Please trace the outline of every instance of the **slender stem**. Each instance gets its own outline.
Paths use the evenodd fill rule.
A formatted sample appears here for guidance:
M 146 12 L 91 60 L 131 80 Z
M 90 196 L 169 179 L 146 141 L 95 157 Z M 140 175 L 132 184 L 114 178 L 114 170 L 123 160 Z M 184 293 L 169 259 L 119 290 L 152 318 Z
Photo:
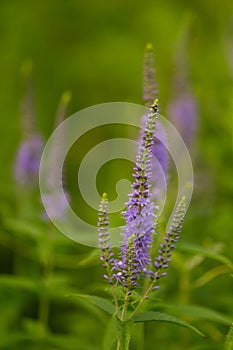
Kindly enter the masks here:
M 130 316 L 130 319 L 132 319 L 132 318 L 137 312 L 140 308 L 147 298 L 149 294 L 153 288 L 154 284 L 152 282 L 146 291 L 144 295 L 137 306 L 134 310 Z
M 129 296 L 128 294 L 129 290 L 127 288 L 126 292 L 123 306 L 121 316 L 121 321 L 124 321 L 125 320 L 127 308 L 129 300 Z
M 120 318 L 120 321 L 125 321 L 126 317 L 127 308 L 129 300 L 129 296 L 128 294 L 129 290 L 127 289 L 125 293 L 126 293 L 125 296 L 122 310 Z M 119 338 L 118 337 L 117 346 L 116 350 L 121 350 L 123 347 L 125 350 L 125 344 L 122 344 Z
M 190 300 L 190 289 L 191 289 L 190 285 L 189 274 L 185 264 L 183 264 L 183 261 L 180 261 L 182 265 L 180 269 L 180 273 L 179 292 L 179 297 L 181 304 L 189 304 Z M 189 335 L 187 332 L 183 332 L 183 330 L 180 330 L 182 342 L 183 345 L 182 348 L 187 348 L 187 344 L 189 343 Z
M 113 298 L 117 313 L 118 313 L 118 301 L 115 289 L 113 285 L 111 285 L 111 287 Z
M 45 295 L 43 295 L 40 300 L 39 310 L 38 314 L 38 318 L 41 325 L 43 326 L 42 333 L 44 335 L 46 334 L 47 324 L 48 324 L 49 308 L 49 300 L 47 296 Z
M 47 294 L 47 286 L 51 277 L 53 270 L 53 256 L 52 252 L 53 248 L 52 246 L 53 242 L 52 232 L 45 232 L 47 240 L 45 243 L 49 245 L 49 250 L 45 259 L 45 260 L 42 265 L 43 270 L 42 273 L 42 283 L 44 287 L 44 294 L 41 295 L 38 313 L 38 317 L 39 321 L 43 328 L 43 335 L 45 335 L 47 330 L 48 324 L 49 314 L 50 302 L 49 298 Z
M 116 350 L 120 350 L 121 348 L 120 340 L 118 339 L 117 343 L 117 347 Z

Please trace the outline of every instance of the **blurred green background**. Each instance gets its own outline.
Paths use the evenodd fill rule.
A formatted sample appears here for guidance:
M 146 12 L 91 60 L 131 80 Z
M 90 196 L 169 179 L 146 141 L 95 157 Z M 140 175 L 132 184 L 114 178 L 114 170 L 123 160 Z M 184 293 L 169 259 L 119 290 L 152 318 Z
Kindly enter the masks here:
M 189 67 L 189 79 L 198 104 L 198 132 L 193 161 L 195 176 L 194 197 L 188 212 L 183 231 L 183 250 L 177 251 L 176 260 L 159 297 L 167 303 L 196 304 L 216 310 L 223 318 L 196 319 L 184 313 L 184 317 L 196 323 L 210 336 L 207 340 L 170 326 L 150 324 L 146 327 L 144 343 L 133 344 L 132 349 L 152 349 L 151 344 L 158 343 L 158 349 L 222 349 L 225 334 L 233 319 L 232 282 L 228 261 L 215 256 L 232 259 L 233 247 L 232 233 L 233 185 L 232 178 L 233 70 L 232 63 L 233 37 L 232 33 L 233 7 L 232 1 L 202 1 L 166 0 L 136 2 L 119 0 L 105 1 L 51 0 L 44 2 L 24 0 L 0 0 L 0 43 L 1 47 L 0 64 L 0 105 L 1 109 L 0 126 L 1 151 L 0 164 L 0 218 L 1 222 L 0 243 L 0 270 L 2 274 L 0 281 L 0 349 L 60 349 L 101 349 L 107 317 L 98 310 L 80 301 L 67 299 L 66 295 L 76 291 L 97 294 L 103 289 L 102 272 L 98 259 L 90 248 L 83 247 L 65 238 L 50 225 L 40 222 L 39 192 L 25 193 L 18 189 L 13 180 L 12 171 L 17 148 L 22 140 L 20 105 L 24 94 L 22 71 L 22 64 L 29 59 L 33 62 L 33 77 L 37 118 L 39 130 L 46 140 L 53 130 L 56 111 L 62 93 L 68 89 L 72 94 L 69 115 L 88 106 L 105 102 L 120 101 L 142 104 L 142 64 L 145 44 L 150 41 L 154 47 L 161 108 L 165 112 L 171 98 L 175 51 L 184 31 L 188 29 L 187 59 Z M 28 221 L 19 215 L 19 208 L 24 207 L 35 213 L 35 220 Z M 48 238 L 48 232 L 53 231 L 53 239 Z

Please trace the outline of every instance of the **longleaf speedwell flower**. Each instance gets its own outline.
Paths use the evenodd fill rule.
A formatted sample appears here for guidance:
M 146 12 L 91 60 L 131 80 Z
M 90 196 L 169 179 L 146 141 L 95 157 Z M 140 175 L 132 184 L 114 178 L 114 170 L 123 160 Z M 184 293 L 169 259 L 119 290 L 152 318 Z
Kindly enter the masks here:
M 176 247 L 176 243 L 178 242 L 180 233 L 182 228 L 183 221 L 185 213 L 186 203 L 186 199 L 187 198 L 183 197 L 178 205 L 174 215 L 169 229 L 164 238 L 163 242 L 160 246 L 160 248 L 158 251 L 158 255 L 155 259 L 154 265 L 155 269 L 155 272 L 152 278 L 157 282 L 160 278 L 167 275 L 166 269 L 168 268 L 171 261 L 172 252 Z M 153 288 L 157 289 L 158 285 Z
M 123 241 L 118 259 L 114 259 L 110 244 L 107 200 L 106 195 L 103 196 L 99 210 L 99 220 L 98 224 L 99 230 L 99 245 L 102 251 L 101 257 L 108 272 L 105 276 L 112 284 L 113 280 L 127 288 L 129 294 L 137 285 L 139 280 L 142 276 L 146 276 L 151 273 L 151 261 L 150 250 L 155 232 L 155 207 L 151 197 L 150 189 L 151 185 L 151 163 L 153 140 L 156 126 L 158 109 L 158 101 L 157 99 L 151 107 L 141 135 L 138 153 L 136 158 L 136 162 L 133 175 L 134 179 L 132 186 L 132 191 L 129 195 L 129 199 L 126 205 L 126 209 L 124 216 L 126 223 L 123 233 Z
M 98 228 L 99 248 L 100 248 L 102 252 L 101 253 L 100 258 L 103 263 L 103 267 L 106 268 L 106 274 L 104 274 L 104 278 L 108 280 L 111 285 L 112 283 L 112 269 L 114 261 L 113 256 L 114 255 L 110 246 L 109 220 L 108 215 L 108 201 L 107 196 L 104 192 L 99 208 L 99 215 Z

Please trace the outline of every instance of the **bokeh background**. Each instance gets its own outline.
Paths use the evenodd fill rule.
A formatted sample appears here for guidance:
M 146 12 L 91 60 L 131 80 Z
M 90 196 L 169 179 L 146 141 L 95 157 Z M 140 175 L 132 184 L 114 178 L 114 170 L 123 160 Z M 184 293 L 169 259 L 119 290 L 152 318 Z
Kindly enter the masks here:
M 32 77 L 35 102 L 35 115 L 38 131 L 46 140 L 54 129 L 55 117 L 61 96 L 68 89 L 72 96 L 67 115 L 95 104 L 116 101 L 142 103 L 142 69 L 144 48 L 147 42 L 151 42 L 154 48 L 161 109 L 164 116 L 170 118 L 168 110 L 176 91 L 176 73 L 181 76 L 184 71 L 197 108 L 194 140 L 191 149 L 195 175 L 195 187 L 193 199 L 185 221 L 182 240 L 169 275 L 163 285 L 153 308 L 170 310 L 174 314 L 197 325 L 209 336 L 205 339 L 175 326 L 155 323 L 136 329 L 132 349 L 152 349 L 155 343 L 157 349 L 222 349 L 225 334 L 233 319 L 232 293 L 233 289 L 231 260 L 233 251 L 232 228 L 232 211 L 233 185 L 232 181 L 233 63 L 233 6 L 230 0 L 219 1 L 149 0 L 140 3 L 120 0 L 106 1 L 50 0 L 46 2 L 23 0 L 1 0 L 0 5 L 0 104 L 1 108 L 0 125 L 1 154 L 0 165 L 0 349 L 63 349 L 104 349 L 104 335 L 109 318 L 94 306 L 70 295 L 74 293 L 83 293 L 100 295 L 107 294 L 96 250 L 82 246 L 64 237 L 48 222 L 42 220 L 42 208 L 37 187 L 27 188 L 18 185 L 14 180 L 13 171 L 17 151 L 23 137 L 22 122 L 22 101 L 25 95 L 25 67 L 32 65 Z M 67 186 L 75 203 L 78 199 L 72 179 L 72 166 L 67 171 Z M 110 179 L 112 174 L 122 176 L 122 167 L 113 166 L 108 172 Z M 108 179 L 99 176 L 100 191 Z M 96 220 L 96 213 L 89 213 L 92 220 Z M 101 132 L 96 137 L 96 143 L 100 136 Z

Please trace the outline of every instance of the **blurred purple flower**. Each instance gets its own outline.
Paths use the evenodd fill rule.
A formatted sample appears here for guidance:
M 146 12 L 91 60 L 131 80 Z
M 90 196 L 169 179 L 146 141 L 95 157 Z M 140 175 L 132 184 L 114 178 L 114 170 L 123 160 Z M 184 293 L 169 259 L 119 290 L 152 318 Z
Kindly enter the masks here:
M 38 179 L 38 175 L 40 160 L 44 145 L 44 142 L 39 134 L 33 134 L 24 141 L 19 148 L 16 159 L 15 163 L 14 174 L 15 180 L 21 185 L 32 185 L 37 183 Z
M 168 112 L 170 116 L 171 121 L 177 129 L 180 134 L 188 147 L 192 146 L 195 140 L 197 125 L 197 114 L 198 114 L 196 101 L 193 95 L 187 92 L 184 92 L 177 96 L 170 102 Z

